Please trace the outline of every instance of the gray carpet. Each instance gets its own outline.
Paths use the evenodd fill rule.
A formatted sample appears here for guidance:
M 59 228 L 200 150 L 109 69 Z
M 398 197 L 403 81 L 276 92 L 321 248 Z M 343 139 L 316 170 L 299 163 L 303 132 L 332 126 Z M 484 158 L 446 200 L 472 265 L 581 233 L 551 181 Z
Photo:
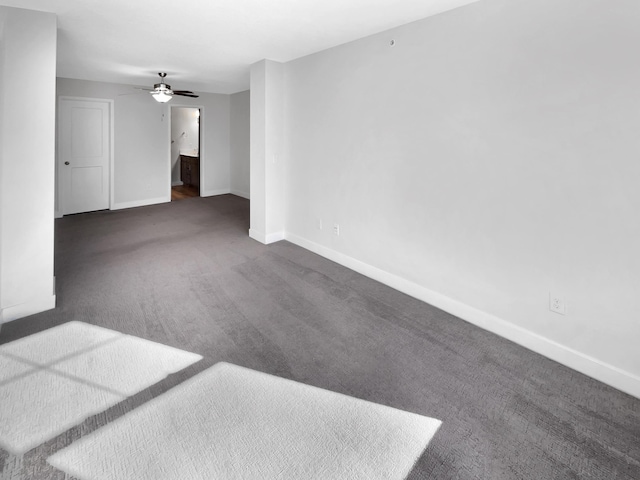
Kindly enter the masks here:
M 205 359 L 134 395 L 19 457 L 0 449 L 0 479 L 65 479 L 65 475 L 44 462 L 48 456 L 222 360 L 440 420 L 444 423 L 407 478 L 413 479 L 640 479 L 640 401 L 287 242 L 265 246 L 248 238 L 249 201 L 227 194 L 121 211 L 70 216 L 56 221 L 56 264 L 58 309 L 2 325 L 0 343 L 5 343 L 71 320 L 83 321 L 199 354 Z
M 15 454 L 23 454 L 75 426 L 90 417 L 157 383 L 169 375 L 201 360 L 202 356 L 81 322 L 69 322 L 0 346 L 0 446 Z
M 441 425 L 440 421 L 227 363 L 220 362 L 89 435 L 81 438 L 47 459 L 52 466 L 86 480 L 243 480 L 247 479 L 266 480 L 404 480 Z

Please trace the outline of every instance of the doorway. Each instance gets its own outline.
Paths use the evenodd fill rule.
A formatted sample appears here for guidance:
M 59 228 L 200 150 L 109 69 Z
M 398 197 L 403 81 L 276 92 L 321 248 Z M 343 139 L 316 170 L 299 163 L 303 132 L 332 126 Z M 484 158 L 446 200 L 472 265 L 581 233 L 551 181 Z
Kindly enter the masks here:
M 198 107 L 176 106 L 171 105 L 171 200 L 173 201 L 200 196 L 202 171 L 201 164 L 201 131 L 200 126 L 202 109 Z
M 113 128 L 113 101 L 104 99 L 60 97 L 58 103 L 58 160 L 57 172 L 59 212 L 63 215 L 110 209 L 111 189 L 111 170 L 113 162 L 112 132 Z

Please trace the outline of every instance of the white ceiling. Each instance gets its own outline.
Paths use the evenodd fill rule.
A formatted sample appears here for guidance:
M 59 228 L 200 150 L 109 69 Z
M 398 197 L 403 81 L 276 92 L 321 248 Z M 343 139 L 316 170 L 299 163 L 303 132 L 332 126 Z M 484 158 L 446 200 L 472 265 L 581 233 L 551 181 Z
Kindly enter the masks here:
M 477 1 L 473 0 L 185 0 L 181 2 L 168 0 L 0 0 L 0 5 L 52 12 L 58 14 L 58 76 L 62 77 L 150 86 L 158 80 L 157 71 L 168 71 L 167 81 L 176 88 L 203 92 L 232 93 L 247 89 L 249 85 L 249 65 L 265 58 L 284 62 Z

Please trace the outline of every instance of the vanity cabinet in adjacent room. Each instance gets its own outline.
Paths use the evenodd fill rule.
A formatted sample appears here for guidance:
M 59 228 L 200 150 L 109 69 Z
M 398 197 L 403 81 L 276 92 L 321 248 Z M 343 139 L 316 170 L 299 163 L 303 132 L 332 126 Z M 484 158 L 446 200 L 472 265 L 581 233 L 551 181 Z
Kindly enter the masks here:
M 181 180 L 185 186 L 186 185 L 196 188 L 199 193 L 200 185 L 200 178 L 199 157 L 194 156 L 180 155 L 181 169 Z

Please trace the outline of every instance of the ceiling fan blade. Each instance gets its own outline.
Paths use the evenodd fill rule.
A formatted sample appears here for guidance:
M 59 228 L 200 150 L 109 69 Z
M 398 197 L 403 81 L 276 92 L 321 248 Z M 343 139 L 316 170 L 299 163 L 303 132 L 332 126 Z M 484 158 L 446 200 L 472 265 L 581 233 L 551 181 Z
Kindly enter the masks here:
M 176 95 L 189 97 L 193 98 L 197 98 L 200 96 L 192 93 L 193 92 L 181 91 L 173 91 L 173 94 Z
M 136 89 L 148 91 L 153 91 L 153 89 L 140 87 L 134 87 L 134 89 Z

